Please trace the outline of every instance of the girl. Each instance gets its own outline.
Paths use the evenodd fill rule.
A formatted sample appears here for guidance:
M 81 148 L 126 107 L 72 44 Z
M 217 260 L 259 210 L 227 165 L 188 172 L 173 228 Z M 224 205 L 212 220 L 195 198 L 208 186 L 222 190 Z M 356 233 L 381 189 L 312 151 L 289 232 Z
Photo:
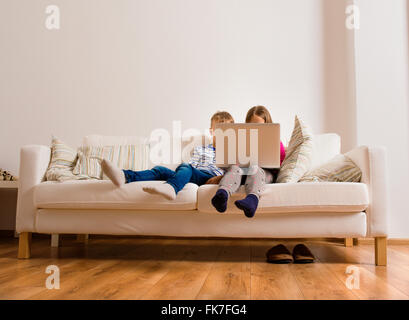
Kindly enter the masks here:
M 235 205 L 240 209 L 243 210 L 245 215 L 249 218 L 253 217 L 256 211 L 261 193 L 263 190 L 266 183 L 274 183 L 278 172 L 270 169 L 263 169 L 254 164 L 250 169 L 249 167 L 249 174 L 246 176 L 243 175 L 243 170 L 237 165 L 232 165 L 221 178 L 217 192 L 211 201 L 216 210 L 220 212 L 225 212 L 227 208 L 227 203 L 229 196 L 230 196 L 239 189 L 243 178 L 245 178 L 245 191 L 247 196 L 244 199 L 235 201 Z M 250 109 L 246 116 L 246 123 L 272 123 L 271 115 L 267 109 L 263 106 L 255 106 Z M 285 150 L 281 141 L 280 144 L 280 166 L 285 157 Z M 214 183 L 216 179 L 214 178 L 207 182 L 210 183 Z

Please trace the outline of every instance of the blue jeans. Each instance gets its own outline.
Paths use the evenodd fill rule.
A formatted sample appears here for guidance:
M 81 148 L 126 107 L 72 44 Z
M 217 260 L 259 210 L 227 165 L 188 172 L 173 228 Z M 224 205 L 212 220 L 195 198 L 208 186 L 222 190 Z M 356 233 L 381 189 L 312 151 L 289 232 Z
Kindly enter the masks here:
M 175 171 L 162 166 L 156 166 L 150 170 L 137 171 L 127 170 L 123 170 L 125 177 L 127 183 L 138 181 L 143 181 L 162 180 L 171 185 L 175 189 L 176 195 L 188 182 L 194 183 L 200 186 L 201 185 L 205 184 L 207 180 L 215 176 L 215 175 L 207 171 L 200 170 L 193 167 L 189 164 L 183 163 L 177 167 Z

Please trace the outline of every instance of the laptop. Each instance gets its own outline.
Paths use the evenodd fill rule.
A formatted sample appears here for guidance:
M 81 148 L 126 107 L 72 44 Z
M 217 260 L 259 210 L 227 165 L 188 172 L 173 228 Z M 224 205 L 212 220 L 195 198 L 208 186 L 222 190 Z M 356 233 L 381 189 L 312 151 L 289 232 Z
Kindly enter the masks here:
M 255 164 L 263 168 L 280 168 L 280 124 L 276 123 L 222 123 L 215 124 L 216 158 L 216 166 L 224 168 L 236 163 L 241 167 L 246 168 L 251 165 Z

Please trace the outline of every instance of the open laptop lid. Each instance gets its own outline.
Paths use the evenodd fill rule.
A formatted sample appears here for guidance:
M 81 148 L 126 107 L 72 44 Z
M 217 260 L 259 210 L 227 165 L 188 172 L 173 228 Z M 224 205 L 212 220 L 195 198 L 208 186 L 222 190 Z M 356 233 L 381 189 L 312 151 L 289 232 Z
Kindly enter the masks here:
M 241 167 L 248 167 L 249 165 L 256 164 L 263 168 L 280 168 L 280 124 L 276 123 L 222 123 L 220 124 L 215 124 L 216 150 L 216 165 L 222 168 L 227 167 L 233 164 L 237 164 Z

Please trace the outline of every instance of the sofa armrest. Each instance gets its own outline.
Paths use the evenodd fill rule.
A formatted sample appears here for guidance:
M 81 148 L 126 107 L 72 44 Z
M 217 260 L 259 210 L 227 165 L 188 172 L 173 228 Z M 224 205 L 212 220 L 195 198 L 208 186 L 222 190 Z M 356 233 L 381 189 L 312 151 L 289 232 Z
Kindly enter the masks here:
M 35 212 L 36 208 L 34 207 L 33 190 L 36 185 L 42 182 L 50 161 L 51 150 L 49 146 L 33 145 L 22 146 L 20 153 L 20 165 L 19 176 L 16 221 L 16 232 L 31 232 L 35 231 Z
M 386 151 L 385 147 L 375 146 L 360 146 L 344 154 L 349 157 L 362 171 L 362 177 L 361 182 L 367 184 L 369 195 L 369 205 L 366 210 L 367 218 L 367 237 L 383 237 L 387 236 L 388 228 L 387 217 L 389 213 L 389 208 L 388 204 L 389 200 L 388 190 L 388 181 Z

